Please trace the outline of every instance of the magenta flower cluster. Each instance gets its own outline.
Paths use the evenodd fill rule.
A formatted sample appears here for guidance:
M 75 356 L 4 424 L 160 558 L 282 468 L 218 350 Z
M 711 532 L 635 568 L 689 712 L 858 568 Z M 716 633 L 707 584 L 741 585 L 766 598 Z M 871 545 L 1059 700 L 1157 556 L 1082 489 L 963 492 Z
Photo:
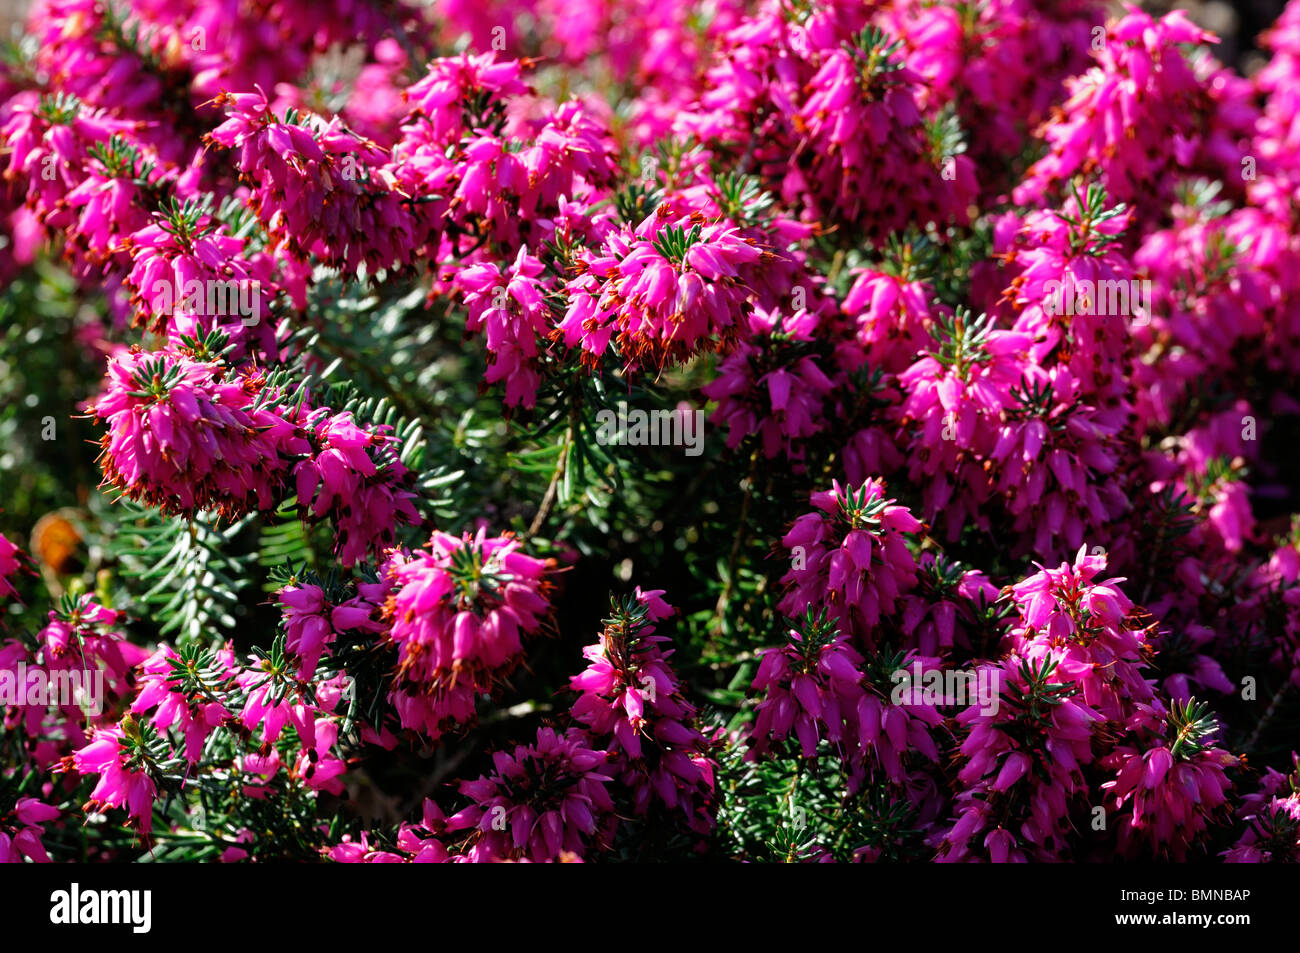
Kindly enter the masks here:
M 148 844 L 158 828 L 209 832 L 208 806 L 340 810 L 369 796 L 384 808 L 297 830 L 294 850 L 342 863 L 566 862 L 636 856 L 669 843 L 686 856 L 757 859 L 753 830 L 797 809 L 809 785 L 831 785 L 848 821 L 809 848 L 783 841 L 786 858 L 957 862 L 1300 860 L 1300 769 L 1256 768 L 1258 741 L 1300 685 L 1300 518 L 1285 448 L 1300 436 L 1300 0 L 1263 37 L 1268 66 L 1248 79 L 1214 58 L 1216 39 L 1181 11 L 1156 15 L 1095 0 L 37 1 L 25 29 L 36 39 L 28 60 L 0 60 L 0 287 L 45 256 L 60 262 L 75 293 L 94 304 L 73 343 L 104 372 L 69 413 L 97 437 L 105 510 L 121 497 L 189 538 L 216 528 L 290 538 L 316 557 L 255 581 L 263 605 L 240 607 L 237 636 L 177 634 L 164 618 L 141 620 L 112 599 L 112 573 L 64 587 L 34 542 L 0 537 L 0 671 L 66 686 L 82 675 L 103 687 L 94 707 L 51 694 L 5 707 L 4 729 L 18 737 L 21 764 L 0 764 L 0 861 L 49 861 L 51 828 L 106 813 Z M 620 446 L 592 422 L 598 413 L 639 394 L 707 420 L 704 457 L 669 460 L 679 432 Z M 338 374 L 353 350 L 405 332 L 447 352 L 445 367 L 393 347 L 388 362 L 356 368 L 356 391 L 418 379 L 363 400 Z M 226 862 L 282 858 L 264 824 L 213 833 L 213 855 Z M 28 630 L 8 627 L 40 580 L 64 598 Z M 844 844 L 869 809 L 905 833 Z M 419 782 L 397 800 L 375 780 L 418 764 Z M 712 498 L 698 526 L 674 517 Z

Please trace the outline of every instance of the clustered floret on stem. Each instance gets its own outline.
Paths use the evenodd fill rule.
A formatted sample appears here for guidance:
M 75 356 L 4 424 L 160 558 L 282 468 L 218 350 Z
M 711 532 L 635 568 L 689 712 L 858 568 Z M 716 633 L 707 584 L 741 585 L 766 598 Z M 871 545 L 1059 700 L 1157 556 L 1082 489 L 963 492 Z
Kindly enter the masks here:
M 1270 768 L 1253 780 L 1246 758 L 1300 681 L 1300 522 L 1280 531 L 1295 471 L 1277 458 L 1300 413 L 1290 382 L 1300 359 L 1300 0 L 1261 39 L 1272 60 L 1249 80 L 1214 61 L 1214 38 L 1178 10 L 1159 18 L 1130 6 L 1108 20 L 1102 3 L 596 0 L 578 18 L 559 0 L 438 4 L 271 0 L 257 4 L 41 0 L 29 16 L 30 57 L 0 59 L 0 277 L 6 287 L 46 249 L 62 260 L 78 294 L 103 300 L 73 341 L 107 370 L 80 406 L 97 432 L 103 486 L 196 539 L 202 526 L 299 533 L 314 561 L 284 565 L 265 591 L 281 625 L 270 638 L 183 637 L 141 648 L 136 618 L 104 591 L 45 583 L 60 605 L 23 629 L 35 562 L 0 534 L 0 673 L 28 672 L 2 722 L 18 762 L 0 765 L 0 861 L 45 861 L 76 812 L 119 812 L 146 844 L 158 825 L 204 833 L 209 812 L 239 819 L 211 841 L 222 861 L 324 856 L 338 862 L 554 862 L 673 848 L 701 854 L 747 837 L 740 784 L 774 771 L 793 810 L 805 784 L 830 786 L 838 816 L 912 824 L 893 846 L 843 830 L 809 851 L 788 839 L 777 855 L 876 860 L 895 848 L 938 862 L 1300 858 L 1300 777 Z M 647 467 L 626 483 L 613 446 L 589 446 L 591 403 L 637 389 L 679 391 L 727 433 L 690 489 L 747 466 L 711 590 L 616 594 L 591 644 L 565 645 L 584 572 L 603 558 L 576 507 L 554 518 L 576 472 L 601 471 L 634 520 L 660 478 Z M 541 501 L 519 500 L 515 475 L 496 477 L 467 412 L 452 441 L 482 506 L 454 513 L 435 495 L 419 435 L 330 379 L 350 346 L 332 325 L 380 338 L 393 326 L 337 292 L 341 282 L 423 303 L 423 333 L 463 335 L 461 363 L 510 438 L 563 430 L 554 477 Z M 309 813 L 379 788 L 384 765 L 417 755 L 429 783 L 383 823 L 299 823 Z M 456 416 L 451 388 L 389 395 L 429 417 Z M 1245 721 L 1232 695 L 1256 674 L 1275 691 Z M 100 706 L 53 694 L 75 675 L 102 679 Z M 360 54 L 350 78 L 325 63 L 337 48 Z M 296 818 L 291 835 L 254 820 L 281 809 Z M 660 582 L 650 552 L 618 563 Z M 357 374 L 386 380 L 409 354 Z M 263 609 L 241 606 L 240 628 L 261 626 Z M 621 530 L 592 518 L 614 554 Z

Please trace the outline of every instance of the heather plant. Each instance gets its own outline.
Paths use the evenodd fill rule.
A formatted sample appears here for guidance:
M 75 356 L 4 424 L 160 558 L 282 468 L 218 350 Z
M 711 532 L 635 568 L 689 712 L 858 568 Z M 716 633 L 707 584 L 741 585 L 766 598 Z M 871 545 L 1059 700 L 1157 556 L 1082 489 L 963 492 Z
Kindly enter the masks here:
M 1300 470 L 1292 449 L 1300 436 L 1300 148 L 1293 119 L 1300 68 L 1300 0 L 1262 37 L 1268 64 L 1249 78 L 1215 59 L 1216 38 L 1186 17 L 1094 2 L 774 0 L 391 2 L 37 0 L 0 62 L 0 860 L 387 863 L 678 861 L 880 862 L 1295 861 L 1300 857 Z

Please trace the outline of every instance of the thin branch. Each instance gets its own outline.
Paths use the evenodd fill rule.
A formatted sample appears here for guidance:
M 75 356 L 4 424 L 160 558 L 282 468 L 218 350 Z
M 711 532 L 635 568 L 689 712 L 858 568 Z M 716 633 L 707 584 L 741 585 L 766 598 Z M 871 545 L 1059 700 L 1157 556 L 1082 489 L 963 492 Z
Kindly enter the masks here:
M 568 458 L 573 442 L 573 426 L 572 421 L 566 431 L 562 449 L 541 504 L 527 532 L 525 539 L 533 537 L 541 528 L 549 518 L 558 494 L 558 486 L 566 471 Z

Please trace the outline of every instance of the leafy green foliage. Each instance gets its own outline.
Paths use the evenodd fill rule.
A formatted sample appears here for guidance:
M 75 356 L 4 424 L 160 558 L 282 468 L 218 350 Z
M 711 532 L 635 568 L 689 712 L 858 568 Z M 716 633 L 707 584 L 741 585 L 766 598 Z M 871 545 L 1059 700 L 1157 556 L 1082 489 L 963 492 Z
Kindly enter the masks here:
M 161 621 L 160 634 L 183 644 L 230 632 L 236 627 L 241 591 L 249 586 L 252 554 L 231 555 L 231 543 L 253 523 L 249 516 L 222 529 L 210 516 L 201 515 L 192 520 L 159 516 L 157 512 L 123 500 L 118 505 L 122 512 L 109 550 L 133 584 L 135 614 Z

